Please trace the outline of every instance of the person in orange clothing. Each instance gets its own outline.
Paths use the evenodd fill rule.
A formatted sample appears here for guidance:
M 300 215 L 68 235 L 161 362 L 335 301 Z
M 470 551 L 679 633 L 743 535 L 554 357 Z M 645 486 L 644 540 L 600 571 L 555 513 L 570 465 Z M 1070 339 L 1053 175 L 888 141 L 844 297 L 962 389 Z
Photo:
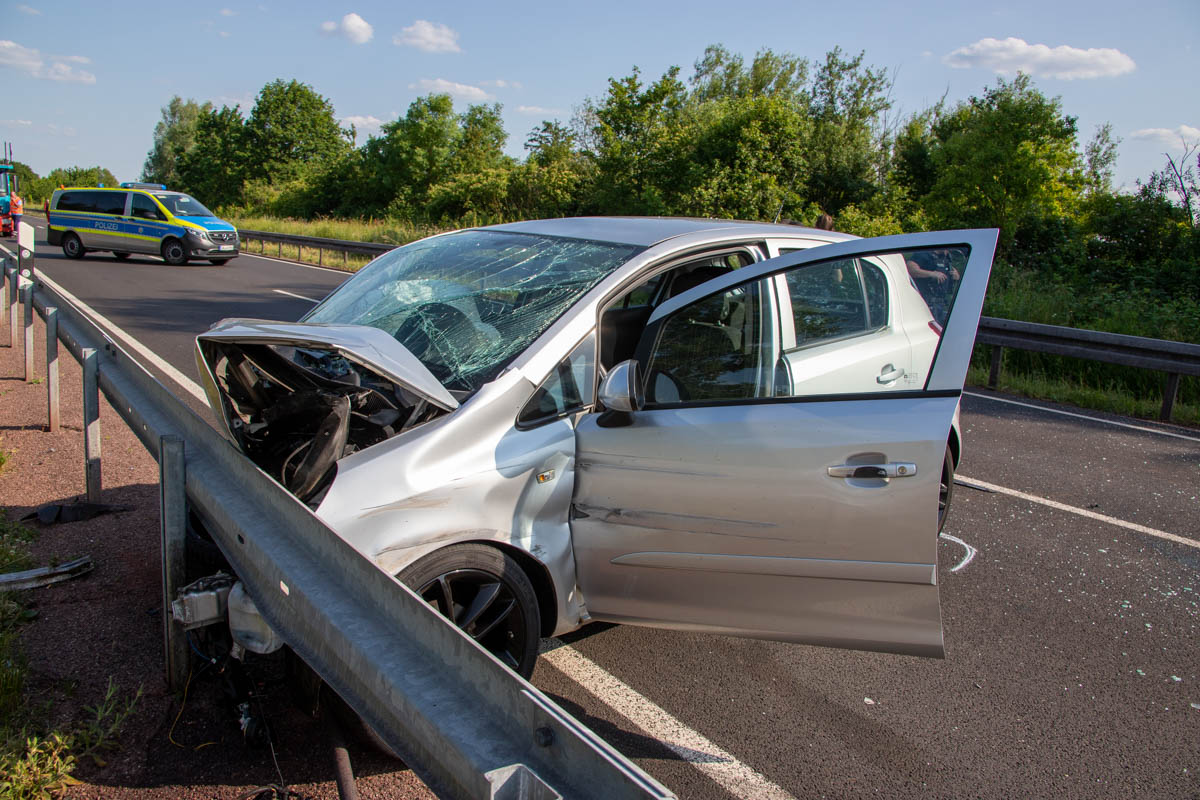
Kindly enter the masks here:
M 14 235 L 19 236 L 20 224 L 23 212 L 23 202 L 20 196 L 15 193 L 11 195 L 10 204 L 10 213 L 13 223 L 13 231 Z

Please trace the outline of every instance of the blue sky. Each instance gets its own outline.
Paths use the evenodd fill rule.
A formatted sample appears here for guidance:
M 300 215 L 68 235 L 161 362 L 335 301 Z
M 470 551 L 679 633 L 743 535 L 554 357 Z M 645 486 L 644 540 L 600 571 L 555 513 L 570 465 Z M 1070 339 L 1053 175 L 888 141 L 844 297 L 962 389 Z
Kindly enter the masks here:
M 835 45 L 895 74 L 894 114 L 916 112 L 946 95 L 950 103 L 980 93 L 998 77 L 1024 68 L 1047 95 L 1061 96 L 1066 113 L 1078 116 L 1082 142 L 1106 121 L 1121 139 L 1116 181 L 1127 186 L 1163 165 L 1163 151 L 1181 152 L 1180 137 L 1200 141 L 1200 84 L 1194 76 L 1200 38 L 1200 2 L 1010 2 L 990 8 L 961 3 L 857 3 L 610 0 L 604 3 L 402 3 L 355 0 L 347 4 L 240 0 L 162 4 L 75 2 L 68 0 L 0 1 L 0 71 L 5 101 L 0 109 L 0 139 L 12 142 L 15 156 L 42 174 L 59 165 L 104 165 L 124 181 L 138 178 L 161 109 L 173 95 L 251 108 L 258 89 L 275 78 L 303 80 L 331 100 L 340 119 L 356 123 L 361 141 L 380 124 L 403 114 L 410 101 L 431 91 L 450 91 L 461 109 L 471 102 L 502 102 L 511 154 L 522 155 L 526 133 L 545 117 L 568 120 L 581 99 L 603 95 L 607 78 L 626 75 L 636 64 L 650 80 L 677 64 L 685 78 L 706 46 L 717 42 L 750 58 L 763 47 L 818 60 Z

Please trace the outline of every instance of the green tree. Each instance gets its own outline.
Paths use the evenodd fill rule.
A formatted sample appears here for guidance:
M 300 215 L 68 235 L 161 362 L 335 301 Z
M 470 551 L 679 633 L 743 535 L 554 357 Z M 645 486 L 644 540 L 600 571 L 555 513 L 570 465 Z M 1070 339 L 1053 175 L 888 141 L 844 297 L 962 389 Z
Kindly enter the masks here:
M 741 55 L 730 53 L 723 45 L 715 44 L 707 47 L 702 58 L 695 62 L 693 76 L 688 80 L 692 87 L 692 99 L 702 102 L 724 98 L 744 98 L 760 96 L 780 97 L 798 103 L 806 101 L 803 90 L 807 80 L 808 62 L 804 59 L 788 54 L 779 55 L 768 49 L 759 51 L 748 69 Z
M 1076 119 L 1063 113 L 1060 99 L 1050 99 L 1034 88 L 1028 75 L 1020 74 L 1010 82 L 1002 79 L 980 97 L 971 97 L 938 120 L 933 129 L 937 141 L 931 152 L 937 177 L 925 201 L 936 225 L 950 227 L 967 226 L 1000 227 L 1002 245 L 1011 245 L 1023 224 L 1038 218 L 1069 216 L 1080 196 L 1084 180 L 1076 139 Z
M 352 147 L 352 132 L 340 127 L 335 117 L 332 104 L 306 84 L 293 80 L 288 82 L 278 79 L 264 86 L 257 96 L 255 105 L 245 123 L 246 150 L 248 155 L 247 172 L 250 177 L 264 179 L 271 183 L 279 183 L 294 179 L 311 166 L 342 155 Z
M 155 126 L 153 144 L 143 167 L 142 180 L 174 187 L 179 183 L 178 165 L 179 159 L 194 147 L 197 125 L 201 115 L 212 111 L 212 103 L 206 102 L 202 105 L 191 99 L 185 100 L 175 95 L 161 111 L 161 119 Z
M 230 205 L 240 202 L 249 167 L 246 124 L 239 107 L 224 106 L 219 110 L 202 111 L 197 121 L 193 146 L 179 158 L 176 166 L 180 189 L 194 195 L 204 203 L 214 206 Z

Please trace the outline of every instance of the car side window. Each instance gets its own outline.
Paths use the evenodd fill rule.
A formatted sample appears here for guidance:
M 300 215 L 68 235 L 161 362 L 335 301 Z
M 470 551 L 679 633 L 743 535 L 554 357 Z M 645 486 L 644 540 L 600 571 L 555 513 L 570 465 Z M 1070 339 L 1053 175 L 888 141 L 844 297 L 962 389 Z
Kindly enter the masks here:
M 134 217 L 149 220 L 163 220 L 164 216 L 158 207 L 149 197 L 139 194 L 134 194 L 132 199 L 131 214 Z
M 537 425 L 583 409 L 591 405 L 594 398 L 594 383 L 593 376 L 595 368 L 596 336 L 592 332 L 564 359 L 558 364 L 537 389 L 518 415 L 518 424 L 525 426 Z
M 805 347 L 877 330 L 887 324 L 888 314 L 887 279 L 877 266 L 854 259 L 822 263 L 787 272 L 785 276 L 791 301 L 797 347 Z
M 98 195 L 95 201 L 96 206 L 95 212 L 119 216 L 124 215 L 126 202 L 127 192 L 96 192 L 92 194 Z
M 652 350 L 646 361 L 646 403 L 652 407 L 692 402 L 729 401 L 769 396 L 772 358 L 769 353 L 770 337 L 764 335 L 770 319 L 764 312 L 765 281 L 756 280 L 701 299 L 675 312 L 662 324 Z

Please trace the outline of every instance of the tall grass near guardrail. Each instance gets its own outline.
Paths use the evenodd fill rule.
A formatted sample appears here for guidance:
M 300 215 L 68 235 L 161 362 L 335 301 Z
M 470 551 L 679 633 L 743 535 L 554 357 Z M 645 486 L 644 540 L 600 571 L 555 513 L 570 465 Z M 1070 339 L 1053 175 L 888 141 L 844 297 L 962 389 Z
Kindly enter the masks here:
M 984 306 L 986 316 L 1186 342 L 1200 342 L 1200 298 L 1163 298 L 1153 294 L 1116 290 L 1103 286 L 1077 287 L 999 262 L 994 267 Z M 1159 412 L 1165 375 L 1160 372 L 1005 348 L 1000 389 L 1029 396 L 1140 417 L 1155 418 Z M 1200 424 L 1200 378 L 1182 377 L 1172 418 L 1186 424 Z M 986 384 L 991 348 L 980 344 L 975 351 L 969 383 Z
M 326 238 L 353 241 L 402 245 L 442 231 L 447 228 L 419 224 L 397 219 L 376 220 L 332 219 L 326 218 L 309 221 L 261 216 L 235 216 L 227 217 L 236 227 L 259 231 Z

